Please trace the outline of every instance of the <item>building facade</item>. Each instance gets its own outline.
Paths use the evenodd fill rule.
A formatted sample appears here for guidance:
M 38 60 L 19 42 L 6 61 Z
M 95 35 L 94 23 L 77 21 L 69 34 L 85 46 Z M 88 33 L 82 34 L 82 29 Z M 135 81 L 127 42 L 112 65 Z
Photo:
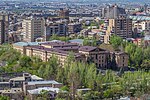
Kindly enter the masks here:
M 76 61 L 80 61 L 88 63 L 94 63 L 97 67 L 98 68 L 104 68 L 104 69 L 109 67 L 109 63 L 111 52 L 105 50 L 97 47 L 89 46 L 81 46 L 75 43 L 57 42 L 48 42 L 44 43 L 40 43 L 37 45 L 27 45 L 21 48 L 20 46 L 13 46 L 14 48 L 20 51 L 26 55 L 31 57 L 34 56 L 41 58 L 44 61 L 48 61 L 50 60 L 52 56 L 56 56 L 61 66 L 64 67 L 67 61 L 67 59 L 71 53 L 72 52 L 74 57 Z M 116 58 L 115 61 L 117 63 L 117 67 L 127 67 L 128 64 L 128 55 L 125 53 L 118 54 L 121 52 L 117 52 L 119 53 L 115 53 Z M 122 56 L 127 56 L 123 59 L 122 60 Z M 124 66 L 122 66 L 122 64 L 123 62 Z M 24 50 L 19 50 L 22 49 Z
M 22 27 L 23 27 L 23 31 L 25 34 L 25 39 L 24 40 L 28 42 L 33 42 L 38 38 L 43 38 L 43 41 L 45 41 L 45 30 L 44 25 L 45 27 L 45 22 L 43 18 L 31 18 L 23 20 Z
M 0 20 L 0 44 L 6 43 L 5 42 L 5 25 L 3 20 Z
M 119 16 L 118 18 L 114 19 L 109 19 L 109 24 L 107 28 L 106 35 L 104 37 L 104 43 L 108 44 L 110 39 L 110 36 L 113 35 L 113 34 L 118 36 L 124 39 L 129 38 L 133 37 L 132 36 L 132 19 L 127 18 L 129 17 L 123 16 Z
M 116 18 L 121 15 L 125 15 L 126 13 L 124 8 L 118 7 L 119 6 L 115 4 L 115 5 L 112 6 L 108 5 L 107 7 L 102 9 L 102 17 L 106 18 L 107 19 L 112 19 Z
M 50 39 L 50 35 L 51 37 L 54 33 L 55 34 L 59 36 L 67 36 L 68 34 L 67 24 L 65 23 L 58 22 L 56 23 L 52 23 L 46 26 L 45 27 L 46 32 L 45 30 L 46 34 L 46 40 L 49 40 Z
M 69 10 L 67 9 L 60 9 L 59 14 L 59 16 L 60 18 L 69 20 Z
M 0 14 L 0 44 L 2 44 L 8 41 L 8 34 L 9 20 L 9 15 L 7 14 Z
M 69 23 L 68 26 L 68 30 L 69 34 L 72 34 L 80 32 L 82 30 L 82 26 L 81 23 Z

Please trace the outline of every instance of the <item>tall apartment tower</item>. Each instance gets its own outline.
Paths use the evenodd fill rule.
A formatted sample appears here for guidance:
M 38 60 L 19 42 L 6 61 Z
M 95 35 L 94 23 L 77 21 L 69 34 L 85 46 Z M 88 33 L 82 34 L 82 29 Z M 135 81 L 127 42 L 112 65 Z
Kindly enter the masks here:
M 60 9 L 59 14 L 59 16 L 60 18 L 69 20 L 69 10 L 67 9 L 62 9 L 64 8 Z
M 9 21 L 9 15 L 7 14 L 0 14 L 0 44 L 2 44 L 8 41 L 8 35 Z
M 22 27 L 23 25 L 23 31 L 25 34 L 25 39 L 24 40 L 28 42 L 32 42 L 37 41 L 35 40 L 39 38 L 43 39 L 44 42 L 45 40 L 45 22 L 43 18 L 31 18 L 23 20 Z
M 114 4 L 116 5 L 110 6 L 108 5 L 107 7 L 103 9 L 103 15 L 106 19 L 110 19 L 111 17 L 111 19 L 116 18 L 121 15 L 126 15 L 125 9 L 118 7 L 118 5 Z
M 66 23 L 60 22 L 54 22 L 56 23 L 47 24 L 45 28 L 46 36 L 46 40 L 48 41 L 53 34 L 55 34 L 59 36 L 67 36 L 68 34 L 68 25 Z
M 2 20 L 0 20 L 0 44 L 6 43 L 5 42 L 5 28 L 4 21 Z
M 104 37 L 104 42 L 108 44 L 110 39 L 110 36 L 114 34 L 124 39 L 129 38 L 133 37 L 132 36 L 132 19 L 130 19 L 126 16 L 118 16 L 118 17 L 113 19 L 109 19 L 109 23 L 108 21 L 109 24 L 107 28 L 106 35 Z

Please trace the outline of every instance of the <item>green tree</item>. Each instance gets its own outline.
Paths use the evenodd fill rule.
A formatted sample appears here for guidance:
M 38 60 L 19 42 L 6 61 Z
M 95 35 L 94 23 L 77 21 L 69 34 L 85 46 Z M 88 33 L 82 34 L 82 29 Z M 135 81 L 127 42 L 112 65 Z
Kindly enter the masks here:
M 144 60 L 141 65 L 141 68 L 146 70 L 150 70 L 150 60 L 148 59 L 149 60 Z
M 5 96 L 0 96 L 0 100 L 10 100 L 9 97 Z
M 120 37 L 115 35 L 112 35 L 110 38 L 110 43 L 116 51 L 117 50 L 119 49 L 119 45 L 120 47 L 121 45 L 123 41 L 124 40 Z
M 46 65 L 45 73 L 46 79 L 55 79 L 57 74 L 56 74 L 58 70 L 59 66 L 59 63 L 57 57 L 53 54 L 51 58 L 49 60 Z
M 38 74 L 39 76 L 44 78 L 46 76 L 44 76 L 46 65 L 41 65 L 39 69 L 38 70 Z
M 52 37 L 51 35 L 50 40 L 59 40 L 59 36 L 58 38 L 57 34 L 52 34 Z
M 72 97 L 72 100 L 76 100 L 75 99 L 76 90 L 80 84 L 79 78 L 79 74 L 78 70 L 79 72 L 77 65 L 76 61 L 75 63 L 74 61 L 72 64 L 71 62 L 70 69 L 68 75 L 68 82 L 70 86 L 71 93 Z
M 26 56 L 22 56 L 19 60 L 19 65 L 22 67 L 31 67 L 32 61 L 30 57 Z
M 95 64 L 91 63 L 91 65 L 90 63 L 86 72 L 85 81 L 85 82 L 89 88 L 94 89 L 95 89 L 95 85 L 96 81 L 95 82 L 96 78 L 96 68 Z
M 102 94 L 100 92 L 96 91 L 91 91 L 86 93 L 82 96 L 83 100 L 101 100 L 102 98 Z
M 136 48 L 133 58 L 133 62 L 134 61 L 136 66 L 139 67 L 141 65 L 143 58 L 143 52 L 141 48 Z
M 150 59 L 150 47 L 146 47 L 148 48 L 144 49 L 144 59 Z
M 91 44 L 88 39 L 84 39 L 83 44 L 85 46 L 90 46 Z

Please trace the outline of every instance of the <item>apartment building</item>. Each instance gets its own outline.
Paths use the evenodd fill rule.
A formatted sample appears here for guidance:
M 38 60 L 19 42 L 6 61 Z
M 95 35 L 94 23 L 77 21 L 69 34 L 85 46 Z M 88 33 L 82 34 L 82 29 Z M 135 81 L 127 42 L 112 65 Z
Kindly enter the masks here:
M 0 44 L 2 44 L 8 41 L 8 34 L 9 20 L 9 16 L 10 15 L 1 13 L 0 16 Z
M 109 19 L 109 24 L 107 28 L 106 35 L 104 37 L 104 43 L 108 44 L 110 39 L 110 36 L 113 35 L 113 34 L 118 36 L 124 39 L 129 38 L 133 37 L 132 36 L 132 19 L 127 18 L 129 17 L 124 16 L 120 16 L 117 18 L 113 19 Z
M 46 40 L 49 40 L 50 39 L 50 35 L 51 37 L 54 33 L 55 34 L 59 36 L 67 36 L 68 35 L 68 31 L 67 24 L 62 22 L 55 22 L 50 24 L 49 24 L 45 26 L 46 36 Z
M 24 41 L 31 42 L 33 42 L 37 40 L 35 39 L 42 38 L 42 41 L 45 41 L 45 37 L 46 39 L 45 34 L 45 30 L 44 25 L 45 27 L 45 22 L 43 18 L 30 18 L 28 19 L 24 19 L 22 23 L 23 31 L 25 33 L 25 37 Z
M 122 8 L 115 4 L 115 5 L 110 6 L 109 4 L 106 8 L 103 8 L 102 11 L 102 16 L 103 18 L 110 19 L 111 18 L 112 19 L 116 18 L 121 15 L 125 15 L 126 13 L 124 8 Z
M 136 28 L 138 33 L 144 32 L 148 32 L 149 34 L 150 30 L 150 21 L 138 21 L 133 23 L 133 28 Z
M 72 34 L 80 32 L 82 30 L 82 26 L 81 23 L 69 23 L 68 26 L 68 30 L 69 34 Z
M 0 20 L 0 44 L 6 43 L 5 42 L 5 25 L 3 20 Z
M 59 16 L 60 18 L 69 20 L 69 10 L 67 9 L 63 9 L 63 8 L 59 10 Z
M 142 41 L 143 43 L 142 38 L 137 38 L 133 40 L 133 43 L 139 47 L 141 47 L 143 45 Z

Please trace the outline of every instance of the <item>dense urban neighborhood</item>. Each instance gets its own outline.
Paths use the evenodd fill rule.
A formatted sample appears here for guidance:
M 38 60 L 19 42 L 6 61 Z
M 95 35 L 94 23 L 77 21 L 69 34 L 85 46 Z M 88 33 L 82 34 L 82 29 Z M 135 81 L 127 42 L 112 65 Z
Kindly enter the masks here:
M 0 2 L 0 100 L 149 100 L 150 98 L 150 0 L 135 0 L 131 2 L 127 0 L 113 0 L 99 1 L 95 0 L 91 1 L 87 0 L 52 0 L 54 1 L 46 0 L 31 0 L 26 1 L 20 0 L 4 0 Z

